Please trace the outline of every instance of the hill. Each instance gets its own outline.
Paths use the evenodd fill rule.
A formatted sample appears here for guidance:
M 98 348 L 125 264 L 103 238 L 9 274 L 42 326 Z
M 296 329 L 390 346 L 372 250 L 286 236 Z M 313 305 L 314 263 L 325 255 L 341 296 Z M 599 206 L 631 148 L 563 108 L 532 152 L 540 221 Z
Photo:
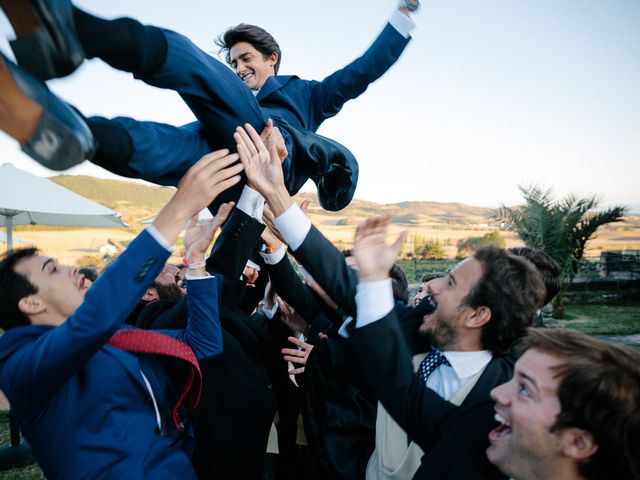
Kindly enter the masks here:
M 409 230 L 408 248 L 424 240 L 434 240 L 444 245 L 447 255 L 454 256 L 456 252 L 455 246 L 458 240 L 494 231 L 499 227 L 494 222 L 495 209 L 467 205 L 453 202 L 447 203 L 424 201 L 416 201 L 385 204 L 356 199 L 345 209 L 339 212 L 327 212 L 318 205 L 315 193 L 302 193 L 296 196 L 298 200 L 310 199 L 309 215 L 313 223 L 331 240 L 341 247 L 349 247 L 352 241 L 355 226 L 365 218 L 374 215 L 389 214 L 392 218 L 392 231 Z M 140 221 L 156 215 L 172 194 L 173 188 L 122 180 L 108 180 L 85 176 L 58 175 L 50 179 L 56 183 L 96 202 L 118 211 L 130 226 L 129 232 L 134 233 L 144 228 Z M 612 250 L 640 249 L 640 216 L 630 214 L 624 222 L 612 225 L 598 231 L 598 236 L 589 243 L 589 254 L 597 256 L 602 249 Z M 516 235 L 509 232 L 502 232 L 509 246 L 521 244 Z M 54 227 L 19 227 L 19 230 L 68 230 Z

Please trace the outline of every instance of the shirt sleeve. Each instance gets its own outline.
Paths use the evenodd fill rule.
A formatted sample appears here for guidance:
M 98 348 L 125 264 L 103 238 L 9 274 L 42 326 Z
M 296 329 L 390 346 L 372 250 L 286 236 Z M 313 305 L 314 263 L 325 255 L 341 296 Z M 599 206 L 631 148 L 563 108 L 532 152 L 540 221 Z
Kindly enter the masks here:
M 155 226 L 151 224 L 145 228 L 147 231 L 156 242 L 169 252 L 173 252 L 174 248 L 172 244 L 166 240 L 166 238 L 159 232 Z
M 237 203 L 237 208 L 239 209 L 248 215 L 262 223 L 262 219 L 265 201 L 261 194 L 255 190 L 245 185 L 243 188 L 241 195 Z
M 357 285 L 356 302 L 357 314 L 356 317 L 356 328 L 361 328 L 386 316 L 393 308 L 394 304 L 391 279 L 389 278 L 383 280 L 370 282 L 362 282 Z
M 267 253 L 264 251 L 259 252 L 261 256 L 267 265 L 275 265 L 279 263 L 283 259 L 286 254 L 286 249 L 283 244 L 279 249 L 271 253 Z
M 296 251 L 302 244 L 306 238 L 311 228 L 311 222 L 297 204 L 293 203 L 286 211 L 274 219 L 275 226 L 277 227 L 291 251 Z
M 395 10 L 389 19 L 389 24 L 393 27 L 405 38 L 410 38 L 410 32 L 415 28 L 415 24 L 411 18 L 405 15 L 401 12 L 399 10 Z

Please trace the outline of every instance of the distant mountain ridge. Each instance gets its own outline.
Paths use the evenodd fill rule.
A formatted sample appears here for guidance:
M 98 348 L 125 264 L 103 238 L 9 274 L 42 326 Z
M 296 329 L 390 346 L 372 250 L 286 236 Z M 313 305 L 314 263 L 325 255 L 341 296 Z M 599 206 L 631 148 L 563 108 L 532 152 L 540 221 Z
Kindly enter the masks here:
M 455 202 L 409 201 L 391 204 L 380 204 L 371 201 L 356 199 L 345 209 L 339 212 L 324 211 L 319 205 L 315 193 L 304 192 L 297 195 L 298 198 L 312 200 L 309 213 L 315 216 L 327 217 L 327 223 L 331 223 L 330 217 L 346 217 L 355 220 L 374 215 L 390 214 L 393 223 L 408 224 L 428 223 L 441 224 L 486 224 L 492 221 L 495 209 L 467 205 Z M 49 178 L 54 182 L 76 193 L 121 213 L 128 223 L 134 222 L 156 215 L 175 190 L 169 187 L 163 187 L 122 180 L 101 179 L 95 177 L 75 175 L 59 175 Z
M 496 209 L 468 205 L 456 202 L 408 201 L 390 204 L 381 204 L 366 200 L 354 199 L 348 207 L 339 212 L 324 211 L 319 205 L 315 193 L 306 192 L 298 194 L 296 198 L 312 200 L 308 211 L 313 220 L 326 225 L 355 225 L 365 218 L 370 216 L 386 214 L 391 215 L 393 224 L 431 226 L 447 226 L 464 225 L 493 226 Z M 173 193 L 174 188 L 164 187 L 123 180 L 102 179 L 88 176 L 59 175 L 49 178 L 54 182 L 74 192 L 121 213 L 125 221 L 131 225 L 133 230 L 140 230 L 139 222 L 157 214 Z M 639 205 L 632 205 L 630 209 L 632 216 L 640 210 Z M 639 218 L 635 217 L 629 219 L 637 226 Z

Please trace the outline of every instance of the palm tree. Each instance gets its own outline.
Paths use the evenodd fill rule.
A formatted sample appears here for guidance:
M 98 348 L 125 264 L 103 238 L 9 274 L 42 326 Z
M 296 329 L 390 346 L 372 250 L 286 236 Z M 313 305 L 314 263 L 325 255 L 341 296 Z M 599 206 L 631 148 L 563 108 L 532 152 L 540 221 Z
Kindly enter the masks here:
M 559 201 L 553 201 L 551 189 L 545 190 L 537 186 L 524 187 L 519 186 L 525 201 L 524 205 L 512 208 L 503 206 L 498 211 L 498 219 L 505 223 L 507 229 L 516 232 L 527 246 L 545 251 L 563 268 L 563 286 L 553 302 L 554 316 L 561 318 L 564 312 L 564 296 L 566 289 L 577 273 L 587 243 L 599 227 L 607 224 L 621 221 L 627 207 L 619 206 L 599 211 L 592 211 L 600 204 L 599 197 L 592 195 L 582 198 L 571 194 Z

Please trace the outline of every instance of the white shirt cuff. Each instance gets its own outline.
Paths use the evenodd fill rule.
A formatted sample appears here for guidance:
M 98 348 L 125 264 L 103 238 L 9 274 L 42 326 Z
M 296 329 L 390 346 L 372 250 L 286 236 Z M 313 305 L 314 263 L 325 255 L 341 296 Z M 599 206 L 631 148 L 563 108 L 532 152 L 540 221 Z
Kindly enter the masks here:
M 215 277 L 207 272 L 207 275 L 203 276 L 195 276 L 188 274 L 190 273 L 185 274 L 185 279 L 188 280 L 199 280 L 213 278 Z
M 404 38 L 410 38 L 410 32 L 415 28 L 415 24 L 413 20 L 398 10 L 395 10 L 389 19 L 389 24 L 395 28 Z
M 174 252 L 174 246 L 166 240 L 166 239 L 157 229 L 153 224 L 146 226 L 147 232 L 152 236 L 157 243 L 170 252 Z
M 311 222 L 297 204 L 293 203 L 284 213 L 274 219 L 275 225 L 282 235 L 289 248 L 293 251 L 297 250 L 305 240 L 311 228 Z
M 260 252 L 261 256 L 267 265 L 274 265 L 278 263 L 283 259 L 286 254 L 286 249 L 283 244 L 279 249 L 272 253 Z
M 346 339 L 350 338 L 349 337 L 349 334 L 347 328 L 348 325 L 353 321 L 353 317 L 347 317 L 338 331 L 338 334 L 342 337 Z
M 265 203 L 264 199 L 260 193 L 245 185 L 238 201 L 236 207 L 253 218 L 261 222 Z
M 262 308 L 264 314 L 269 320 L 273 319 L 279 307 L 278 303 L 275 303 L 270 309 L 265 303 Z
M 357 311 L 356 322 L 356 328 L 363 327 L 380 319 L 387 315 L 394 308 L 394 303 L 391 278 L 388 278 L 383 280 L 370 282 L 362 282 L 358 284 L 356 296 L 356 307 Z

